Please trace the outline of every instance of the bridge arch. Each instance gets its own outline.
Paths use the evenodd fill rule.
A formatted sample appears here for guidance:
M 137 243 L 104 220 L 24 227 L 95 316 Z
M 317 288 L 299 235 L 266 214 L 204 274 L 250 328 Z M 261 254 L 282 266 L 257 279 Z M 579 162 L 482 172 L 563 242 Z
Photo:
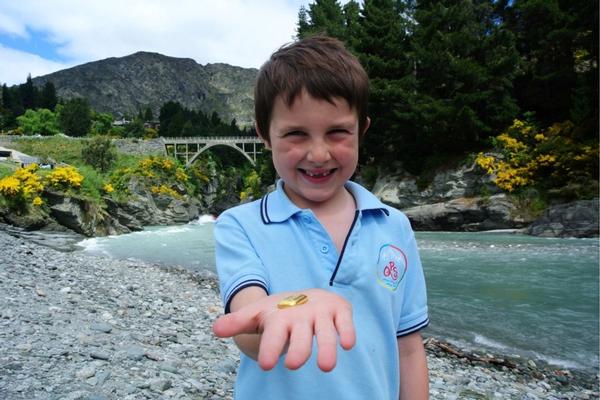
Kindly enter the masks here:
M 218 146 L 226 146 L 232 148 L 236 150 L 240 153 L 254 166 L 256 165 L 256 158 L 251 157 L 242 149 L 234 144 L 228 143 L 211 143 L 207 144 L 203 147 L 186 162 L 186 168 L 193 164 L 194 161 L 205 151 L 213 147 Z
M 263 143 L 258 137 L 205 136 L 207 137 L 176 137 L 170 138 L 162 137 L 166 155 L 185 159 L 186 168 L 191 166 L 201 153 L 212 147 L 219 145 L 224 145 L 233 148 L 239 152 L 254 166 L 256 165 L 257 155 L 262 153 Z

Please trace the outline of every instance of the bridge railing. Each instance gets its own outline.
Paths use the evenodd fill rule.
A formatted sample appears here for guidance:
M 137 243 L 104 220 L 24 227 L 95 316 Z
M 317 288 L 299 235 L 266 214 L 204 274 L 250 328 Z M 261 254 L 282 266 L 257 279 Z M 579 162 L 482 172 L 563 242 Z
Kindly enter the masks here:
M 200 136 L 196 137 L 161 137 L 165 143 L 171 143 L 175 142 L 180 143 L 212 142 L 228 143 L 233 142 L 242 143 L 240 142 L 251 143 L 261 143 L 261 141 L 258 137 L 240 136 L 235 137 L 231 136 L 205 136 L 201 137 Z

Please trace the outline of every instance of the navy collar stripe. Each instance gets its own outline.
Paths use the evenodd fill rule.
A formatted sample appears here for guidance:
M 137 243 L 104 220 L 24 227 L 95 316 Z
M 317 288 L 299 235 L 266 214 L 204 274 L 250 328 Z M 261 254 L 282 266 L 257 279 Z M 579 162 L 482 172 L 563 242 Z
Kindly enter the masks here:
M 268 224 L 271 222 L 268 216 L 267 209 L 267 199 L 269 194 L 266 194 L 261 200 L 261 218 L 264 224 Z
M 283 188 L 283 181 L 279 180 L 275 191 L 269 193 L 262 197 L 260 204 L 260 208 L 261 218 L 264 224 L 283 222 L 301 210 L 286 195 Z M 380 211 L 387 216 L 391 215 L 389 209 L 378 199 L 371 193 L 357 184 L 350 181 L 345 185 L 355 199 L 357 204 L 357 211 L 366 212 Z

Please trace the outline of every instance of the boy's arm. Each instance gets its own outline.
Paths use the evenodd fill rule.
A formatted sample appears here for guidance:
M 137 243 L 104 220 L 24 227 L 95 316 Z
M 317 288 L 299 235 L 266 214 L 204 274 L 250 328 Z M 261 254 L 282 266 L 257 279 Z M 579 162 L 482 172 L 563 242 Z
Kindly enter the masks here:
M 213 330 L 217 337 L 236 337 L 236 343 L 245 354 L 257 360 L 261 368 L 268 371 L 276 365 L 281 355 L 287 350 L 285 364 L 288 369 L 299 369 L 310 357 L 312 351 L 313 337 L 316 337 L 318 349 L 317 362 L 320 369 L 326 372 L 335 368 L 338 338 L 342 348 L 348 350 L 355 345 L 355 334 L 352 318 L 351 304 L 337 294 L 321 289 L 309 289 L 298 292 L 280 293 L 268 296 L 262 289 L 250 287 L 239 291 L 232 300 L 231 308 L 234 312 L 219 317 L 213 325 Z M 277 305 L 284 297 L 301 293 L 308 295 L 308 303 L 280 310 Z M 250 334 L 246 336 L 238 336 L 242 334 Z
M 429 381 L 426 355 L 421 335 L 418 331 L 411 334 L 397 338 L 400 363 L 400 400 L 420 400 L 429 398 Z
M 237 311 L 245 306 L 268 296 L 267 295 L 263 288 L 256 286 L 252 286 L 238 292 L 231 301 L 230 308 L 231 312 Z M 233 337 L 233 339 L 239 349 L 246 355 L 256 361 L 258 361 L 259 347 L 261 335 L 257 333 L 248 333 L 246 334 L 240 334 Z

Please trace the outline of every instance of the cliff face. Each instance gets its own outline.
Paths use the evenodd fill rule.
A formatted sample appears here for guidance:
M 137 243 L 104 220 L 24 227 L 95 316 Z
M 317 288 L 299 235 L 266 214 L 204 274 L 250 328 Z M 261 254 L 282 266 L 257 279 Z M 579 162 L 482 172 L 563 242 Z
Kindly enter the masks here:
M 59 97 L 66 99 L 77 97 L 84 97 L 88 99 L 92 108 L 100 112 L 110 112 L 117 116 L 125 114 L 134 115 L 149 106 L 155 117 L 158 118 L 160 106 L 168 101 L 177 101 L 187 108 L 201 110 L 206 113 L 217 111 L 223 120 L 228 121 L 235 118 L 240 126 L 252 125 L 253 115 L 253 87 L 257 70 L 232 66 L 227 64 L 214 64 L 200 65 L 191 59 L 170 57 L 155 53 L 139 52 L 128 56 L 117 58 L 110 58 L 81 65 L 32 79 L 35 85 L 42 86 L 49 81 L 55 85 Z

